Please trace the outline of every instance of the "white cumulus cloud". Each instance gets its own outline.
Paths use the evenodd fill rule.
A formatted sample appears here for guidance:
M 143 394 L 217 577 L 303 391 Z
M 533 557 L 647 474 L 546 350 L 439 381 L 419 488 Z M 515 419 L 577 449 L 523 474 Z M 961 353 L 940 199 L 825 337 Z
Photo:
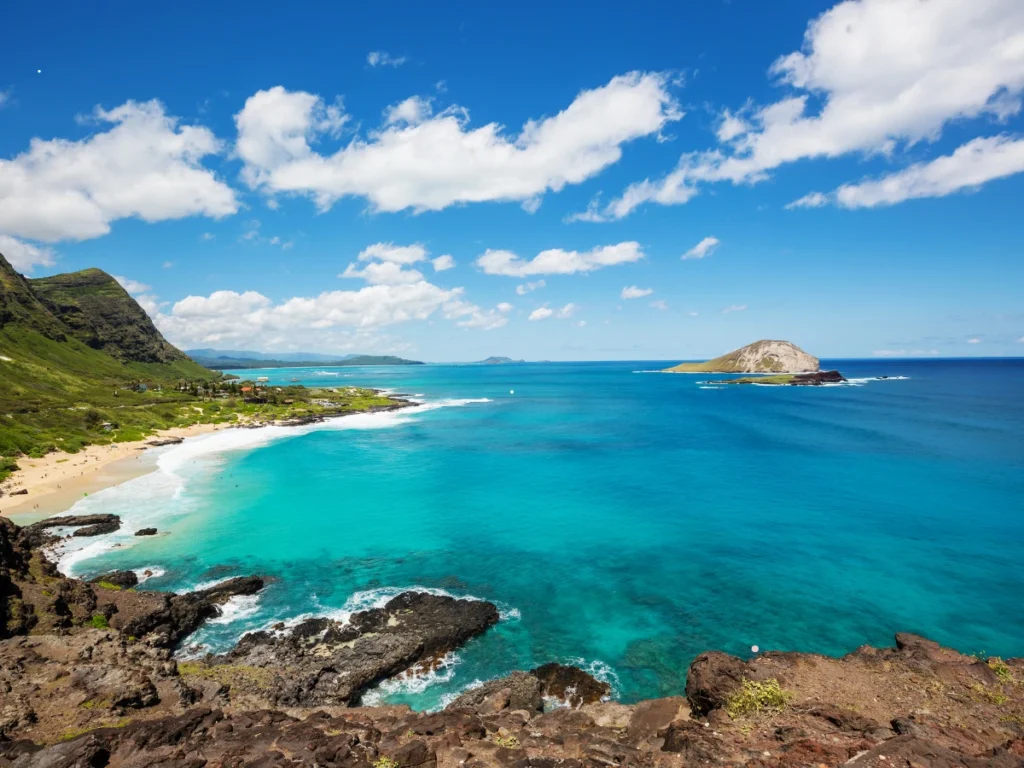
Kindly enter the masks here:
M 719 182 L 754 183 L 767 179 L 772 169 L 807 158 L 833 158 L 852 153 L 895 156 L 902 150 L 919 143 L 935 141 L 949 122 L 985 117 L 1000 120 L 1020 112 L 1024 78 L 1024 4 L 1016 0 L 844 0 L 809 23 L 801 49 L 778 58 L 769 71 L 792 94 L 766 106 L 745 108 L 740 122 L 728 111 L 719 128 L 720 147 L 709 151 L 685 153 L 674 171 L 659 179 L 645 180 L 630 186 L 620 198 L 609 203 L 601 215 L 620 219 L 642 203 L 681 204 L 693 197 L 701 184 Z M 806 207 L 821 203 L 813 195 L 801 203 Z M 952 186 L 970 186 L 969 181 Z
M 152 290 L 151 286 L 132 279 L 117 275 L 113 275 L 114 278 L 128 293 L 133 295 L 144 294 Z
M 596 270 L 604 267 L 639 261 L 645 256 L 639 243 L 631 241 L 611 245 L 599 247 L 583 252 L 560 249 L 549 249 L 541 252 L 531 260 L 525 261 L 512 251 L 498 250 L 488 250 L 476 260 L 477 265 L 487 274 L 517 277 L 525 277 L 534 275 L 571 274 Z
M 436 257 L 430 261 L 436 273 L 437 272 L 445 271 L 455 267 L 455 260 L 451 255 L 447 254 Z
M 430 115 L 423 100 L 400 102 L 388 115 L 383 126 L 364 137 L 356 137 L 332 154 L 320 154 L 311 146 L 326 133 L 336 133 L 345 120 L 339 106 L 327 106 L 321 97 L 306 92 L 290 92 L 280 86 L 253 94 L 235 118 L 238 131 L 237 154 L 245 163 L 243 179 L 267 194 L 290 193 L 310 196 L 323 211 L 345 196 L 365 197 L 377 212 L 441 210 L 454 204 L 485 201 L 533 201 L 532 208 L 544 193 L 584 181 L 620 159 L 623 143 L 659 133 L 666 124 L 682 117 L 664 74 L 635 72 L 613 78 L 608 84 L 581 92 L 564 110 L 553 116 L 526 122 L 518 134 L 509 136 L 496 122 L 471 129 L 467 110 L 455 106 Z
M 102 129 L 79 141 L 34 139 L 27 150 L 10 160 L 0 160 L 0 233 L 45 242 L 91 239 L 108 233 L 112 222 L 124 218 L 137 218 L 150 222 L 200 215 L 219 218 L 235 213 L 239 206 L 234 191 L 201 163 L 205 157 L 222 152 L 222 143 L 205 127 L 179 124 L 179 119 L 166 114 L 160 101 L 129 102 L 108 111 L 97 107 L 90 117 Z
M 818 207 L 831 202 L 843 208 L 866 208 L 893 205 L 909 199 L 941 197 L 965 190 L 976 189 L 987 182 L 1024 171 L 1024 139 L 1011 139 L 1005 135 L 986 138 L 977 138 L 959 147 L 952 154 L 912 165 L 903 170 L 878 178 L 841 186 L 831 194 L 811 193 L 791 203 L 787 207 Z
M 645 297 L 654 293 L 653 289 L 642 289 L 634 285 L 623 288 L 620 295 L 621 299 L 636 299 Z
M 31 273 L 36 266 L 52 266 L 55 262 L 56 255 L 52 248 L 34 245 L 8 235 L 0 234 L 0 252 L 15 269 L 24 274 Z

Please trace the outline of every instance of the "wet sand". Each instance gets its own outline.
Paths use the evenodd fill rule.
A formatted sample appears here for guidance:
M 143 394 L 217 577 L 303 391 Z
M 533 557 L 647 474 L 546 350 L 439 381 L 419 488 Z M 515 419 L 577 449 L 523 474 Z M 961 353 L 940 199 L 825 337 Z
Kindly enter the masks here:
M 85 496 L 145 474 L 155 469 L 155 464 L 143 457 L 148 442 L 171 437 L 190 437 L 230 427 L 226 425 L 203 424 L 161 431 L 143 440 L 102 446 L 90 446 L 75 454 L 53 452 L 39 459 L 18 458 L 19 469 L 0 485 L 4 495 L 0 497 L 0 514 L 19 517 L 20 521 L 31 522 L 30 517 L 41 518 L 65 511 Z M 24 489 L 28 494 L 10 495 Z

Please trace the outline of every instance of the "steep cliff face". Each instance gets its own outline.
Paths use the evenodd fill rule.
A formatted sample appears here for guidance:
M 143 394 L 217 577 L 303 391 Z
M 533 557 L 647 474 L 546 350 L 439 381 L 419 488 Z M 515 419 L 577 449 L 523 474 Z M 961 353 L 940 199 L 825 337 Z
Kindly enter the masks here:
M 123 362 L 166 363 L 186 360 L 186 356 L 166 341 L 145 312 L 115 279 L 100 269 L 93 268 L 76 272 L 29 280 L 28 284 L 50 312 L 66 326 L 71 334 L 90 347 L 102 351 Z
M 54 341 L 65 341 L 65 328 L 61 323 L 40 300 L 33 290 L 28 280 L 14 270 L 10 263 L 0 253 L 0 330 L 15 324 L 34 331 Z
M 100 436 L 95 425 L 86 424 L 84 404 L 100 407 L 129 404 L 114 394 L 121 386 L 134 382 L 171 384 L 181 379 L 214 379 L 219 375 L 193 362 L 166 341 L 141 308 L 110 276 L 98 269 L 34 280 L 25 279 L 0 253 L 0 413 L 9 415 L 0 426 L 0 456 L 8 457 L 60 447 L 72 451 Z M 156 401 L 140 396 L 130 403 L 140 405 Z
M 667 372 L 738 373 L 808 373 L 820 371 L 819 360 L 788 341 L 768 340 L 760 340 L 712 360 L 702 363 L 685 363 L 666 369 Z

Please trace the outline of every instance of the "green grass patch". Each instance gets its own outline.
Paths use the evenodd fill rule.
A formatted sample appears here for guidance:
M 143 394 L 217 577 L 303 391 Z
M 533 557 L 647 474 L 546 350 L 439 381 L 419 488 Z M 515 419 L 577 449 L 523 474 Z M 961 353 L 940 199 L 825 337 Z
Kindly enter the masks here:
M 1007 703 L 1010 699 L 1007 695 L 997 688 L 989 688 L 979 683 L 972 686 L 972 690 L 975 695 L 975 700 L 987 702 L 996 706 L 1001 706 Z
M 110 629 L 108 618 L 103 614 L 94 614 L 86 625 L 96 629 Z
M 1014 683 L 1015 681 L 1012 671 L 1008 664 L 1001 657 L 993 657 L 987 661 L 988 666 L 992 669 L 1001 683 Z
M 772 678 L 764 681 L 743 680 L 740 687 L 728 699 L 726 703 L 726 711 L 732 718 L 766 712 L 774 712 L 783 711 L 793 697 L 792 693 L 781 688 L 777 679 Z

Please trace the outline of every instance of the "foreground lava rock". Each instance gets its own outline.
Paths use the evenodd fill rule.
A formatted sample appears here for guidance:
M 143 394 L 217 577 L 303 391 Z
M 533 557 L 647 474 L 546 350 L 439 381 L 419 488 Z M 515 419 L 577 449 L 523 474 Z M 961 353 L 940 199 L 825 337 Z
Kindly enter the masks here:
M 0 768 L 270 766 L 372 768 L 559 768 L 731 766 L 790 768 L 849 765 L 865 768 L 1021 768 L 1024 759 L 1024 661 L 968 657 L 917 635 L 897 634 L 895 648 L 863 647 L 839 659 L 813 654 L 769 652 L 748 660 L 713 651 L 697 656 L 689 670 L 685 695 L 625 705 L 606 700 L 609 687 L 578 669 L 550 664 L 486 683 L 462 694 L 440 713 L 414 713 L 404 706 L 351 707 L 369 685 L 392 674 L 427 668 L 448 651 L 496 623 L 498 614 L 491 603 L 405 592 L 382 607 L 355 614 L 347 624 L 315 618 L 288 630 L 251 634 L 231 653 L 201 661 L 175 662 L 171 648 L 223 601 L 263 586 L 257 577 L 229 580 L 202 592 L 180 595 L 107 588 L 62 577 L 32 543 L 35 537 L 0 517 L 0 645 Z
M 235 690 L 249 694 L 252 703 L 273 706 L 311 706 L 355 704 L 365 690 L 383 679 L 416 666 L 425 671 L 440 662 L 444 655 L 499 622 L 498 609 L 491 603 L 408 591 L 390 600 L 385 606 L 353 614 L 345 624 L 326 618 L 310 619 L 287 631 L 247 633 L 231 653 L 206 660 L 204 671 L 212 675 L 232 675 Z

